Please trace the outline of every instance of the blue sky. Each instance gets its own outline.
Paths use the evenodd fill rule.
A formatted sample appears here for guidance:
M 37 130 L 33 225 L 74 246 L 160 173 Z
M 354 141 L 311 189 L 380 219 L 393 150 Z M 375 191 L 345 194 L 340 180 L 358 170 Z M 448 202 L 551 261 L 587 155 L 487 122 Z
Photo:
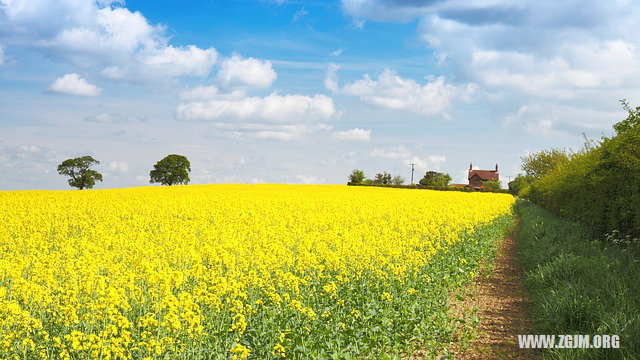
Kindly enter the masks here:
M 617 100 L 625 98 L 634 106 L 640 103 L 640 58 L 639 11 L 632 1 L 592 2 L 577 1 L 447 0 L 237 1 L 174 1 L 0 0 L 0 189 L 67 189 L 66 179 L 55 172 L 56 166 L 66 158 L 90 154 L 99 160 L 104 179 L 99 188 L 148 185 L 148 174 L 154 163 L 169 153 L 183 154 L 192 161 L 192 183 L 344 183 L 351 169 L 360 168 L 370 177 L 383 170 L 410 178 L 410 163 L 417 163 L 416 176 L 430 169 L 450 173 L 456 182 L 465 181 L 468 164 L 491 169 L 499 162 L 502 179 L 518 174 L 521 156 L 545 147 L 581 148 L 583 133 L 593 138 L 611 134 L 611 125 L 625 117 Z

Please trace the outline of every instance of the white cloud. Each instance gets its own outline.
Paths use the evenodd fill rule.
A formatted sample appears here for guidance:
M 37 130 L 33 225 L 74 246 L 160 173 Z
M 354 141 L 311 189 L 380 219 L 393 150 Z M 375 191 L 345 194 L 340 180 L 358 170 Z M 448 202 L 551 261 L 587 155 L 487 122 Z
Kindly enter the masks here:
M 577 109 L 586 108 L 591 110 L 616 107 L 618 99 L 640 95 L 640 39 L 628 29 L 636 27 L 640 19 L 640 9 L 631 1 L 598 2 L 548 1 L 525 2 L 509 0 L 471 2 L 459 0 L 412 1 L 364 0 L 342 0 L 342 10 L 356 20 L 387 21 L 402 22 L 419 18 L 418 37 L 434 51 L 434 57 L 443 71 L 449 71 L 458 81 L 476 83 L 488 100 L 520 107 L 536 100 L 544 109 L 544 116 L 552 122 L 554 128 L 561 125 L 554 117 L 553 109 L 558 101 Z M 536 121 L 534 127 L 522 123 L 522 129 L 545 128 L 549 123 Z M 577 131 L 588 126 L 578 124 Z
M 402 161 L 402 165 L 409 166 L 413 163 L 416 167 L 416 169 L 425 170 L 439 170 L 441 166 L 446 160 L 446 156 L 442 155 L 417 155 L 412 152 L 406 147 L 401 145 L 396 147 L 375 148 L 368 154 L 372 157 L 398 160 Z
M 120 113 L 114 112 L 108 112 L 104 111 L 94 114 L 85 116 L 84 121 L 88 122 L 108 124 L 123 123 L 139 122 L 143 122 L 149 120 L 144 116 L 137 116 L 133 114 L 129 114 L 125 115 Z
M 0 179 L 0 188 L 7 189 L 41 189 L 45 187 L 51 187 L 49 180 L 56 181 L 62 186 L 67 186 L 65 180 L 56 173 L 56 168 L 64 159 L 69 158 L 68 154 L 64 153 L 57 149 L 48 148 L 43 146 L 30 144 L 18 145 L 6 145 L 0 141 L 0 171 L 3 175 Z
M 300 10 L 295 13 L 292 19 L 292 22 L 295 23 L 300 19 L 303 17 L 308 15 L 309 14 L 307 10 L 306 11 L 304 7 L 303 6 Z
M 229 92 L 222 92 L 214 86 L 201 86 L 180 93 L 181 102 L 175 110 L 176 118 L 184 120 L 208 120 L 218 136 L 239 140 L 258 139 L 264 139 L 286 141 L 301 139 L 313 133 L 332 130 L 331 126 L 317 122 L 327 120 L 334 116 L 336 112 L 332 98 L 322 95 L 309 96 L 297 94 L 281 95 L 275 92 L 263 97 L 257 96 L 248 96 L 244 90 L 236 90 Z
M 345 48 L 339 48 L 330 53 L 330 56 L 337 57 L 341 56 L 342 54 L 345 50 Z
M 395 1 L 373 0 L 341 0 L 343 11 L 357 19 L 358 23 L 363 24 L 364 20 L 358 18 L 364 18 L 376 21 L 390 21 L 407 22 L 427 12 L 429 2 L 425 2 L 421 7 L 421 1 Z
M 631 85 L 640 81 L 640 53 L 634 45 L 618 40 L 592 43 L 574 44 L 567 45 L 562 53 L 550 58 L 541 57 L 533 53 L 509 51 L 476 51 L 471 54 L 472 59 L 470 67 L 475 73 L 479 81 L 489 88 L 516 90 L 525 94 L 543 98 L 556 98 L 569 99 L 577 97 L 590 90 L 612 88 Z
M 0 65 L 3 65 L 4 63 L 4 46 L 0 45 Z
M 586 107 L 578 107 L 566 105 L 554 104 L 549 104 L 542 102 L 531 102 L 533 103 L 523 105 L 514 113 L 505 116 L 502 120 L 503 127 L 507 128 L 515 126 L 521 126 L 527 131 L 539 135 L 552 135 L 559 132 L 564 131 L 571 134 L 578 134 L 585 130 L 593 130 L 597 133 L 601 133 L 610 129 L 612 124 L 617 120 L 625 116 L 621 111 L 613 111 L 593 110 Z
M 468 101 L 477 87 L 472 83 L 465 86 L 457 86 L 450 83 L 446 83 L 444 77 L 431 78 L 423 85 L 418 84 L 415 80 L 402 78 L 393 70 L 386 68 L 375 80 L 366 73 L 362 79 L 345 85 L 340 89 L 337 84 L 336 65 L 331 64 L 325 78 L 325 86 L 332 91 L 351 96 L 357 96 L 362 100 L 378 107 L 396 110 L 404 110 L 427 116 L 444 113 L 454 100 Z
M 339 93 L 340 89 L 338 84 L 337 71 L 340 67 L 338 64 L 330 63 L 327 70 L 324 81 L 324 84 L 327 89 L 334 93 Z
M 224 86 L 245 86 L 259 88 L 269 88 L 273 82 L 278 77 L 272 66 L 272 62 L 253 58 L 243 58 L 237 54 L 233 54 L 232 57 L 222 62 L 217 78 Z
M 74 73 L 69 73 L 55 80 L 48 88 L 49 91 L 58 93 L 82 96 L 88 96 L 95 97 L 101 95 L 102 89 L 88 82 L 78 74 Z
M 217 58 L 217 52 L 214 48 L 202 49 L 192 45 L 185 47 L 178 47 L 168 46 L 156 49 L 152 51 L 139 54 L 136 58 L 136 60 L 125 65 L 117 65 L 104 68 L 102 72 L 103 76 L 110 79 L 134 83 L 147 82 L 162 82 L 172 78 L 183 76 L 190 76 L 203 77 L 208 75 Z
M 119 162 L 115 161 L 117 162 L 112 162 L 109 164 L 109 168 L 111 171 L 122 172 L 127 172 L 129 168 L 128 164 L 124 162 Z
M 340 131 L 333 133 L 333 137 L 338 140 L 355 141 L 369 141 L 371 137 L 371 130 L 367 130 L 358 128 L 346 130 L 344 131 Z
M 324 178 L 320 178 L 315 176 L 297 175 L 296 174 L 296 178 L 301 182 L 305 184 L 320 184 L 325 182 L 326 181 Z
M 166 81 L 179 76 L 207 76 L 216 60 L 217 54 L 214 48 L 202 49 L 195 46 L 175 47 L 168 45 L 169 39 L 163 26 L 151 24 L 140 12 L 127 9 L 122 1 L 94 1 L 90 0 L 64 1 L 45 0 L 19 1 L 0 0 L 0 33 L 14 45 L 23 46 L 38 50 L 48 56 L 68 61 L 76 65 L 88 67 L 98 66 L 103 68 L 102 74 L 107 78 L 135 83 Z
M 198 86 L 192 89 L 180 92 L 179 96 L 180 100 L 185 101 L 204 101 L 213 99 L 234 100 L 239 100 L 246 97 L 246 91 L 238 89 L 232 91 L 227 93 L 223 93 L 215 86 Z
M 309 96 L 296 94 L 282 95 L 274 92 L 264 97 L 254 96 L 255 97 L 227 98 L 215 95 L 213 99 L 206 101 L 183 102 L 178 105 L 176 112 L 179 118 L 189 120 L 199 120 L 244 119 L 266 120 L 274 122 L 301 121 L 306 122 L 331 118 L 336 112 L 332 98 L 322 95 Z
M 211 125 L 219 131 L 220 136 L 239 140 L 258 139 L 285 141 L 297 140 L 305 137 L 313 133 L 325 131 L 330 131 L 332 127 L 322 123 L 313 125 L 309 124 L 288 124 L 284 125 L 257 123 L 226 123 L 216 122 Z

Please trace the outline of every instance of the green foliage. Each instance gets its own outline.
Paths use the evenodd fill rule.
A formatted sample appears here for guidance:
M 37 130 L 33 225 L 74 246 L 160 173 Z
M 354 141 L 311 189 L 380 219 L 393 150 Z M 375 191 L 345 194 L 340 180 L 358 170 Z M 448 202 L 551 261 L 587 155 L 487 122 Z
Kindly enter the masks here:
M 487 181 L 483 181 L 482 184 L 483 187 L 493 190 L 497 190 L 502 189 L 502 186 L 500 182 L 498 181 L 493 180 L 489 180 Z
M 508 187 L 511 194 L 515 195 L 519 195 L 520 192 L 530 184 L 533 179 L 525 175 L 519 174 L 518 174 L 514 180 L 508 183 Z
M 390 271 L 386 269 L 365 269 L 354 279 L 337 283 L 336 292 L 343 303 L 328 296 L 314 296 L 311 300 L 318 314 L 318 319 L 310 327 L 307 317 L 288 315 L 289 305 L 269 312 L 260 311 L 248 318 L 248 329 L 257 329 L 245 336 L 246 345 L 251 348 L 252 358 L 261 359 L 273 358 L 274 341 L 282 333 L 286 333 L 287 358 L 298 359 L 384 359 L 409 358 L 411 354 L 417 353 L 426 358 L 435 358 L 447 352 L 453 342 L 463 346 L 473 334 L 477 321 L 467 314 L 456 314 L 451 311 L 452 294 L 457 294 L 467 300 L 469 296 L 464 290 L 481 270 L 491 267 L 498 249 L 497 245 L 513 222 L 513 216 L 509 214 L 498 218 L 492 222 L 475 228 L 472 234 L 465 231 L 460 233 L 460 240 L 443 251 L 439 250 L 421 267 L 402 279 L 391 277 L 385 282 L 379 281 L 379 271 Z M 300 293 L 312 293 L 311 287 L 321 288 L 326 279 L 295 273 L 300 278 L 307 276 L 307 284 L 300 284 Z M 249 293 L 247 303 L 265 298 L 265 293 Z M 228 337 L 228 329 L 219 329 L 219 338 Z M 336 277 L 337 273 L 325 272 L 322 277 Z M 386 292 L 392 297 L 385 300 L 379 295 Z M 358 309 L 358 318 L 354 317 L 354 309 Z M 310 332 L 305 331 L 306 327 L 313 328 Z M 226 354 L 224 348 L 217 353 Z M 222 359 L 224 356 L 209 356 Z M 325 311 L 329 316 L 321 316 Z
M 186 184 L 190 181 L 188 174 L 191 170 L 190 167 L 190 163 L 186 157 L 181 155 L 171 154 L 159 161 L 154 165 L 154 169 L 150 173 L 151 183 L 160 183 L 163 185 Z
M 640 127 L 640 105 L 634 109 L 631 108 L 628 103 L 625 99 L 620 101 L 623 107 L 628 113 L 628 117 L 624 120 L 617 123 L 613 126 L 617 134 L 625 133 L 627 130 Z
M 402 185 L 405 181 L 405 180 L 402 176 L 398 175 L 397 175 L 392 178 L 391 183 L 394 185 Z
M 452 179 L 450 175 L 437 172 L 433 171 L 427 171 L 422 179 L 420 179 L 419 184 L 425 186 L 448 186 Z
M 528 177 L 535 179 L 539 179 L 549 173 L 553 170 L 565 164 L 569 161 L 570 156 L 566 150 L 554 149 L 550 150 L 542 150 L 536 153 L 522 157 L 522 169 Z
M 586 146 L 584 150 L 574 155 L 561 166 L 557 167 L 542 177 L 532 182 L 530 186 L 521 190 L 520 195 L 528 198 L 540 205 L 561 215 L 579 221 L 603 235 L 616 231 L 624 238 L 629 237 L 629 242 L 640 237 L 640 174 L 640 124 L 637 120 L 638 112 L 627 107 L 629 112 L 628 118 L 615 125 L 616 135 L 610 138 L 603 138 L 599 144 Z
M 365 175 L 363 170 L 360 170 L 354 169 L 350 175 L 349 176 L 349 183 L 354 184 L 358 184 L 363 183 L 365 179 Z
M 375 178 L 372 181 L 376 184 L 386 185 L 391 184 L 392 180 L 392 176 L 388 172 L 384 171 L 386 172 L 376 174 Z
M 75 187 L 81 190 L 86 188 L 89 189 L 93 187 L 96 181 L 103 181 L 102 175 L 96 171 L 88 168 L 95 164 L 99 164 L 99 162 L 90 156 L 84 156 L 63 161 L 57 168 L 58 173 L 62 175 L 70 176 L 68 182 L 71 187 Z
M 546 350 L 545 357 L 561 359 L 640 359 L 640 338 L 637 332 L 640 327 L 640 264 L 632 246 L 613 246 L 607 241 L 598 240 L 589 229 L 577 223 L 557 216 L 525 200 L 518 200 L 514 208 L 520 217 L 518 236 L 519 260 L 525 275 L 524 281 L 530 297 L 530 309 L 534 327 L 532 333 L 543 334 L 616 334 L 620 336 L 620 349 L 568 349 Z

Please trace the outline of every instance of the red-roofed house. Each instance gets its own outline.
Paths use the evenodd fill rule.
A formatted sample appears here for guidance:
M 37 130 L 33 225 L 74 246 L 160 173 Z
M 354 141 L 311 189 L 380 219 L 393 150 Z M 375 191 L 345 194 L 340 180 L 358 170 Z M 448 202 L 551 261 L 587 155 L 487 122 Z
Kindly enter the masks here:
M 478 188 L 482 186 L 483 181 L 491 181 L 489 180 L 499 181 L 498 165 L 497 163 L 494 170 L 473 170 L 472 164 L 470 164 L 468 175 L 469 185 L 475 187 L 473 188 Z

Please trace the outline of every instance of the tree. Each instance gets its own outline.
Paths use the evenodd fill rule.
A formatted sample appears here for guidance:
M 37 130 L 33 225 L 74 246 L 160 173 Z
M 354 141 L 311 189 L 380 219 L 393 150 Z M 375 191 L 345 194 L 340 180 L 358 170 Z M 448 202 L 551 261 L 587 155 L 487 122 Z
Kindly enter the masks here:
M 520 174 L 518 174 L 513 181 L 509 182 L 508 186 L 510 193 L 514 195 L 518 195 L 522 189 L 526 187 L 530 184 L 532 179 L 524 175 Z
M 640 127 L 640 105 L 634 109 L 630 107 L 626 99 L 620 101 L 622 105 L 624 110 L 628 112 L 627 118 L 613 125 L 614 129 L 618 135 L 630 129 Z
M 57 168 L 58 173 L 62 175 L 70 176 L 68 182 L 70 186 L 75 187 L 81 190 L 86 188 L 89 189 L 94 186 L 96 181 L 103 181 L 102 175 L 96 171 L 88 168 L 95 164 L 99 164 L 99 162 L 90 156 L 77 157 L 79 158 L 68 159 L 62 162 Z
M 181 155 L 171 154 L 156 163 L 150 173 L 150 183 L 160 183 L 163 185 L 186 184 L 190 181 L 188 174 L 191 170 L 190 167 L 190 163 L 186 157 Z
M 376 174 L 375 178 L 374 179 L 374 183 L 380 185 L 387 185 L 391 183 L 392 179 L 391 174 L 390 174 L 385 171 L 386 172 Z
M 493 190 L 498 190 L 502 188 L 501 184 L 499 181 L 493 180 L 489 180 L 487 181 L 483 181 L 482 184 L 483 187 Z
M 534 179 L 539 179 L 560 166 L 567 163 L 569 161 L 570 157 L 569 153 L 563 149 L 553 149 L 551 150 L 542 150 L 538 152 L 521 158 L 523 163 L 522 168 L 526 175 Z
M 397 175 L 392 178 L 391 183 L 395 185 L 402 185 L 405 181 L 405 180 L 402 176 L 398 175 Z
M 354 169 L 350 175 L 349 176 L 349 183 L 354 184 L 360 184 L 364 182 L 365 178 L 365 176 L 364 171 L 360 170 Z
M 450 175 L 433 171 L 427 171 L 424 176 L 419 182 L 420 185 L 427 186 L 448 186 L 452 179 Z

